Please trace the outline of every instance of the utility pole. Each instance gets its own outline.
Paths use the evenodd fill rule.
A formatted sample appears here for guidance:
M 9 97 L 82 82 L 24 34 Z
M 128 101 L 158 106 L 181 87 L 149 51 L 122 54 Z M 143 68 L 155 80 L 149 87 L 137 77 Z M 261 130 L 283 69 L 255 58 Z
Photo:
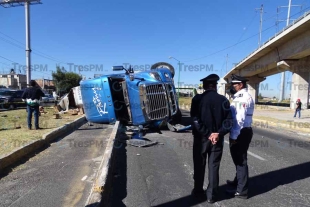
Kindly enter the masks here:
M 26 73 L 27 85 L 29 85 L 31 78 L 31 56 L 30 37 L 30 5 L 33 4 L 41 4 L 40 0 L 7 0 L 5 1 L 0 1 L 0 5 L 4 7 L 5 8 L 21 6 L 25 6 L 25 16 L 26 36 Z
M 281 86 L 280 91 L 279 102 L 280 102 L 284 99 L 285 91 L 285 71 L 281 73 Z M 287 17 L 286 26 L 288 26 L 290 21 L 290 16 L 291 4 L 291 0 L 289 0 L 288 11 Z
M 288 10 L 287 21 L 286 26 L 288 26 L 290 21 L 290 16 L 291 4 L 291 0 L 289 0 Z
M 262 29 L 263 15 L 264 11 L 263 10 L 263 3 L 260 8 L 257 8 L 255 9 L 260 11 L 260 21 L 259 36 L 258 47 L 262 46 L 261 45 L 261 39 Z
M 277 22 L 276 20 L 277 29 L 278 31 L 278 24 L 279 26 L 278 22 L 285 21 L 286 21 L 286 25 L 287 27 L 290 23 L 290 19 L 291 21 L 290 17 L 291 7 L 300 7 L 302 11 L 302 5 L 292 5 L 292 0 L 289 0 L 288 6 L 279 6 L 277 9 Z M 279 102 L 283 100 L 285 92 L 285 72 L 282 72 L 281 75 L 281 86 L 280 91 Z M 287 7 L 288 9 L 287 17 L 286 20 L 278 20 L 279 8 L 284 8 L 282 7 Z
M 25 3 L 25 16 L 26 34 L 26 66 L 27 70 L 26 74 L 27 80 L 27 85 L 29 85 L 31 78 L 31 56 L 30 39 L 30 12 L 29 3 L 27 0 Z
M 174 60 L 178 61 L 179 66 L 178 81 L 178 93 L 177 91 L 178 95 L 178 102 L 179 104 L 180 91 L 179 93 L 180 87 L 180 79 L 181 65 L 181 61 L 180 61 L 177 59 L 171 56 L 170 55 L 169 59 L 176 59 Z
M 289 18 L 290 14 L 291 10 L 290 12 L 291 7 L 300 7 L 300 8 L 302 12 L 303 5 L 293 5 L 291 4 L 291 0 L 289 2 L 289 6 L 281 6 L 277 7 L 277 20 L 276 18 L 277 31 L 278 33 L 279 27 L 279 22 L 284 22 L 284 21 L 286 22 L 286 26 L 289 25 L 289 24 L 292 19 Z M 280 10 L 282 8 L 288 8 L 288 17 L 284 20 L 279 20 L 279 13 L 281 13 Z

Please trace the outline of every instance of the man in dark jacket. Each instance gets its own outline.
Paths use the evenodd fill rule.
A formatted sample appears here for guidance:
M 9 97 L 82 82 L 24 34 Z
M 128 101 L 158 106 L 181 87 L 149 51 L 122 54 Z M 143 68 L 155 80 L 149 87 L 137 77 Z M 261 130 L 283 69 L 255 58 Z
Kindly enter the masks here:
M 220 78 L 216 74 L 212 74 L 199 81 L 203 81 L 203 87 L 205 91 L 203 94 L 197 95 L 193 98 L 191 108 L 191 116 L 193 119 L 193 130 L 194 140 L 193 149 L 194 171 L 194 188 L 191 194 L 197 197 L 205 196 L 203 188 L 206 162 L 206 158 L 208 155 L 208 172 L 209 184 L 206 193 L 208 203 L 213 203 L 217 200 L 219 181 L 219 170 L 223 149 L 224 137 L 230 130 L 232 126 L 232 116 L 230 108 L 230 104 L 227 98 L 217 93 L 217 82 Z
M 31 129 L 32 127 L 32 123 L 31 125 L 32 119 L 32 113 L 34 113 L 35 128 L 36 130 L 40 129 L 39 126 L 39 101 L 41 98 L 41 97 L 45 96 L 43 92 L 42 92 L 40 88 L 36 87 L 36 82 L 33 80 L 31 80 L 30 83 L 30 87 L 25 90 L 22 96 L 22 99 L 26 100 L 27 104 L 27 108 L 28 116 L 27 114 L 28 129 Z

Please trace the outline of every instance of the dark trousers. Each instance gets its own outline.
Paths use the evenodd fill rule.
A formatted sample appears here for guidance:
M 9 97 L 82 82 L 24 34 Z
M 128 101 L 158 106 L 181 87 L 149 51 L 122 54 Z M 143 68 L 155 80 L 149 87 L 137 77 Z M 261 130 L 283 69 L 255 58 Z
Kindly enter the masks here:
M 219 173 L 220 163 L 222 156 L 223 148 L 218 149 L 218 147 L 215 151 L 213 146 L 212 148 L 210 141 L 206 140 L 202 141 L 200 135 L 194 135 L 193 153 L 194 169 L 194 189 L 198 191 L 202 191 L 204 182 L 206 162 L 206 158 L 208 157 L 208 177 L 209 183 L 207 189 L 207 195 L 208 199 L 214 199 L 218 196 L 219 177 Z M 207 147 L 203 147 L 204 145 L 208 145 Z M 205 149 L 207 150 L 202 150 Z
M 34 120 L 35 128 L 38 129 L 39 127 L 39 105 L 37 106 L 31 106 L 27 105 L 27 111 L 28 115 L 27 116 L 28 128 L 31 129 L 32 127 L 32 123 L 31 125 L 32 119 L 32 112 L 34 115 Z
M 301 109 L 296 109 L 295 112 L 294 116 L 295 118 L 298 112 L 298 116 L 300 119 L 301 113 Z
M 242 129 L 237 139 L 237 143 L 232 145 L 230 145 L 230 152 L 234 163 L 236 167 L 236 175 L 234 180 L 238 183 L 237 188 L 237 192 L 241 193 L 242 194 L 247 194 L 248 192 L 248 181 L 249 175 L 248 171 L 247 158 L 247 152 L 251 141 L 253 136 L 253 132 L 252 128 L 248 127 Z

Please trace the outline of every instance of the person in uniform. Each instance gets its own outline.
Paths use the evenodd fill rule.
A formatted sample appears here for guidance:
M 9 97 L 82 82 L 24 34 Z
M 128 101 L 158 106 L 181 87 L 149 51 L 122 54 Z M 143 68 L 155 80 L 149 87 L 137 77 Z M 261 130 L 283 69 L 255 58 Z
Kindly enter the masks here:
M 234 187 L 233 189 L 227 189 L 226 192 L 235 196 L 239 198 L 247 199 L 248 195 L 248 179 L 249 177 L 247 159 L 247 152 L 251 141 L 253 136 L 253 131 L 251 127 L 252 122 L 252 118 L 254 110 L 254 104 L 253 100 L 251 96 L 248 92 L 246 83 L 248 79 L 236 75 L 232 75 L 232 79 L 231 83 L 234 91 L 233 96 L 233 100 L 231 104 L 231 109 L 234 120 L 233 128 L 231 129 L 229 141 L 230 143 L 230 150 L 231 156 L 236 167 L 236 173 L 235 177 L 233 181 L 227 180 L 227 184 Z
M 224 137 L 230 130 L 232 126 L 232 116 L 230 108 L 230 104 L 227 98 L 217 93 L 217 81 L 219 80 L 219 76 L 215 74 L 212 74 L 201 80 L 203 83 L 203 87 L 205 91 L 203 94 L 198 94 L 192 99 L 192 103 L 190 113 L 193 120 L 193 131 L 192 131 L 194 139 L 193 148 L 194 176 L 194 188 L 192 191 L 192 195 L 196 197 L 206 197 L 208 203 L 213 203 L 217 200 L 219 181 L 219 170 L 223 149 Z M 203 188 L 205 174 L 206 160 L 208 155 L 208 176 L 209 182 L 206 193 Z

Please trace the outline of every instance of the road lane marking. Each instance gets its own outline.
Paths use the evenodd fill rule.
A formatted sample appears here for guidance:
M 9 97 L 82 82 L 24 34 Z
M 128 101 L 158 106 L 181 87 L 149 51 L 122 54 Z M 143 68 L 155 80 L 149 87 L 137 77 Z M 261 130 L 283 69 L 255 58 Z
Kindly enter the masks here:
M 249 151 L 248 150 L 248 154 L 254 156 L 252 157 L 257 157 L 255 158 L 259 159 L 263 161 L 265 161 L 265 159 Z
M 81 180 L 81 181 L 85 181 L 86 180 L 88 176 L 84 176 Z
M 249 151 L 247 153 L 252 156 L 260 160 L 265 161 L 265 159 Z M 229 144 L 229 142 L 225 140 L 224 142 L 227 144 Z

